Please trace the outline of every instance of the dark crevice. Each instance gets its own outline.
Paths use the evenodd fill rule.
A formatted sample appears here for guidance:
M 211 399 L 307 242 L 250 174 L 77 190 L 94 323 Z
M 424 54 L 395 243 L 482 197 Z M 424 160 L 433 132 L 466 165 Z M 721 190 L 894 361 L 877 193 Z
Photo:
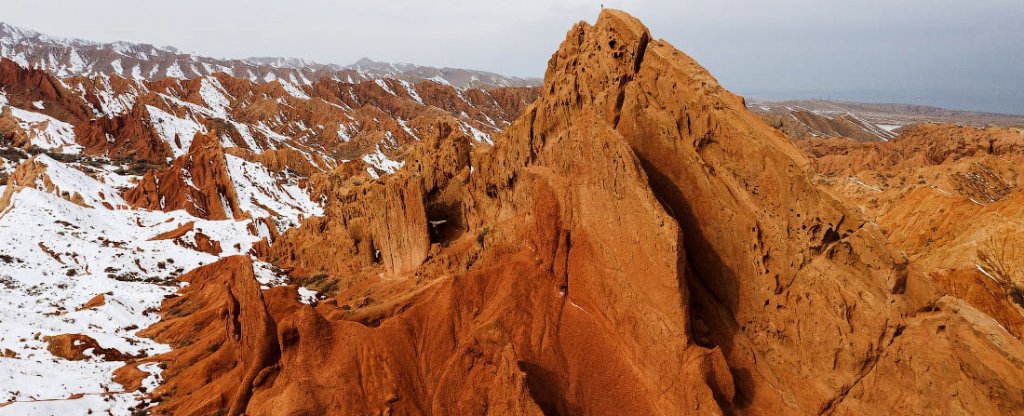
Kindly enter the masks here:
M 633 80 L 633 77 L 639 72 L 649 41 L 649 35 L 645 31 L 640 38 L 637 47 L 637 54 L 633 62 L 633 70 L 631 74 L 621 76 L 619 80 L 619 84 L 615 101 L 615 110 L 612 122 L 613 128 L 618 128 L 621 115 L 621 111 L 624 104 L 626 85 Z M 615 39 L 609 42 L 609 46 L 614 46 Z
M 232 416 L 244 414 L 256 386 L 267 381 L 273 374 L 280 360 L 281 351 L 277 336 L 277 325 L 268 312 L 262 296 L 257 294 L 258 304 L 250 306 L 247 313 L 238 301 L 230 285 L 227 289 L 229 298 L 234 301 L 235 307 L 230 313 L 228 324 L 232 330 L 237 331 L 235 342 L 240 345 L 251 344 L 253 348 L 253 353 L 249 361 L 245 363 L 245 371 L 241 380 L 231 399 L 227 414 Z M 257 326 L 249 328 L 242 328 L 242 322 L 251 322 Z M 251 315 L 255 314 L 260 316 L 249 316 L 243 320 L 242 314 Z M 247 336 L 251 341 L 244 340 Z
M 615 111 L 612 126 L 617 130 L 621 116 L 621 111 L 624 103 L 625 93 L 625 81 L 620 86 L 616 97 L 615 106 Z
M 529 362 L 522 361 L 518 363 L 520 369 L 525 375 L 528 392 L 545 416 L 563 416 L 580 414 L 582 410 L 572 408 L 562 399 L 565 397 L 564 384 L 559 373 Z
M 690 312 L 689 330 L 695 343 L 708 348 L 720 346 L 727 355 L 735 337 L 746 336 L 733 316 L 737 295 L 737 286 L 735 274 L 725 263 L 706 238 L 684 193 L 668 175 L 662 172 L 643 155 L 636 155 L 647 176 L 649 185 L 654 195 L 664 208 L 666 213 L 676 220 L 680 228 L 682 245 L 677 262 L 679 286 L 688 292 L 688 297 L 682 300 L 688 304 L 683 306 Z M 720 400 L 719 405 L 727 414 L 735 409 L 741 409 L 750 404 L 755 386 L 750 370 L 730 368 L 736 391 L 732 404 Z
M 646 49 L 648 45 L 649 41 L 649 34 L 645 31 L 640 38 L 638 47 L 637 56 L 634 62 L 633 72 L 638 73 L 640 69 L 643 60 L 645 56 Z

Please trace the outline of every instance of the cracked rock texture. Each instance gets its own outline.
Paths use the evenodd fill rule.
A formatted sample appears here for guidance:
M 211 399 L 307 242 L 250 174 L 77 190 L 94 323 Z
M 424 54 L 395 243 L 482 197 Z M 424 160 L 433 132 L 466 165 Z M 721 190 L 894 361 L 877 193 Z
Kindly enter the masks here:
M 338 172 L 317 185 L 328 201 L 323 218 L 307 218 L 301 227 L 284 232 L 265 253 L 265 259 L 287 270 L 293 280 L 330 296 L 316 305 L 300 304 L 294 285 L 261 291 L 244 256 L 228 258 L 188 273 L 182 296 L 165 301 L 162 321 L 147 332 L 176 350 L 150 359 L 168 363 L 154 413 L 255 415 L 388 414 L 706 415 L 909 414 L 1016 414 L 1024 407 L 1024 346 L 973 304 L 946 294 L 939 283 L 906 258 L 860 210 L 846 206 L 817 184 L 811 162 L 782 134 L 745 109 L 742 99 L 723 89 L 707 71 L 623 12 L 605 9 L 595 24 L 577 23 L 549 61 L 541 96 L 490 146 L 475 146 L 448 122 L 436 122 L 429 137 L 410 149 L 404 169 L 375 181 Z

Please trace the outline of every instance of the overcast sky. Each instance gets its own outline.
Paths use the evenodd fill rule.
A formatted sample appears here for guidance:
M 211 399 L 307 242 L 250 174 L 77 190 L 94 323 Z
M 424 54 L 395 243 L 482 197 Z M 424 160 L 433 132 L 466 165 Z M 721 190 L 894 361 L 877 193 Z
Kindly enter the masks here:
M 53 35 L 103 41 L 127 40 L 174 46 L 182 50 L 220 57 L 289 56 L 345 65 L 365 56 L 377 60 L 480 69 L 520 76 L 542 76 L 547 60 L 575 21 L 595 19 L 602 4 L 631 12 L 645 22 L 654 34 L 701 61 L 726 87 L 746 96 L 768 98 L 820 98 L 919 103 L 986 111 L 1024 113 L 1024 0 L 559 0 L 429 0 L 330 1 L 326 0 L 182 0 L 157 2 L 146 0 L 2 0 L 0 20 Z

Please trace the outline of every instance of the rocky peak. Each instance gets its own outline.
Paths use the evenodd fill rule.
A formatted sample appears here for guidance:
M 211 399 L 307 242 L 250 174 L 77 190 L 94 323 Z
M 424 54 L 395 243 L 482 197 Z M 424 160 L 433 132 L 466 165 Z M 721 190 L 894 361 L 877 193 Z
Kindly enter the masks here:
M 455 115 L 420 119 L 401 151 L 405 163 L 379 163 L 394 172 L 383 176 L 360 162 L 331 165 L 311 179 L 325 204 L 323 212 L 259 245 L 261 259 L 281 268 L 293 282 L 320 293 L 319 303 L 303 304 L 295 285 L 262 289 L 250 257 L 229 257 L 183 275 L 190 284 L 163 304 L 162 320 L 144 332 L 175 350 L 131 363 L 122 373 L 149 362 L 167 363 L 154 412 L 179 414 L 623 414 L 865 414 L 882 407 L 909 414 L 956 413 L 995 414 L 1021 408 L 1024 348 L 972 305 L 949 296 L 888 243 L 875 225 L 815 185 L 809 163 L 787 138 L 745 108 L 743 99 L 723 89 L 706 70 L 624 12 L 605 9 L 594 24 L 575 24 L 549 63 L 540 97 L 487 146 Z M 287 167 L 290 154 L 249 149 L 224 151 L 221 137 L 211 128 L 189 136 L 173 135 L 178 155 L 168 169 L 149 172 L 124 198 L 132 205 L 165 210 L 177 207 L 206 218 L 238 218 L 251 200 L 234 191 L 233 182 L 253 173 L 231 174 L 248 157 Z M 320 106 L 343 109 L 370 104 L 350 118 L 405 126 L 413 117 L 378 118 L 387 113 L 412 115 L 422 107 L 458 109 L 460 92 L 432 84 L 422 96 L 395 79 L 361 84 L 317 82 L 299 93 L 323 97 Z M 206 99 L 187 92 L 203 86 L 173 80 L 153 85 L 145 102 Z M 275 103 L 263 102 L 243 116 L 268 119 L 279 112 Z M 516 93 L 503 99 L 517 113 Z M 186 224 L 162 237 L 190 232 Z M 386 134 L 366 139 L 385 144 Z M 383 154 L 362 161 L 383 162 Z
M 175 159 L 171 166 L 163 170 L 147 172 L 134 188 L 125 193 L 125 200 L 134 207 L 155 210 L 170 211 L 181 209 L 198 218 L 218 220 L 249 217 L 241 210 L 226 162 L 224 150 L 215 131 L 207 134 L 195 133 L 187 153 Z

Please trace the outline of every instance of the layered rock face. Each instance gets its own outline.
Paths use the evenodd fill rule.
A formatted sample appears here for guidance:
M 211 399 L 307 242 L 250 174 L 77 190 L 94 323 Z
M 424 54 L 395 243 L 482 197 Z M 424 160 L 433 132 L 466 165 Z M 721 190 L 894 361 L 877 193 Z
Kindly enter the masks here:
M 813 140 L 800 143 L 817 165 L 821 184 L 839 198 L 858 208 L 877 223 L 889 241 L 905 253 L 919 269 L 926 271 L 946 293 L 964 300 L 986 313 L 1018 339 L 1024 331 L 1024 274 L 1024 241 L 1021 237 L 1024 216 L 1021 167 L 1024 162 L 1024 133 L 1017 129 L 997 128 L 984 129 L 941 124 L 923 124 L 906 129 L 899 137 L 888 143 L 861 144 L 843 140 Z
M 193 139 L 187 154 L 175 160 L 170 168 L 164 170 L 147 172 L 136 187 L 125 193 L 125 200 L 137 208 L 172 211 L 180 208 L 197 217 L 216 220 L 244 217 L 248 214 L 242 212 L 238 200 L 228 169 L 224 151 L 216 134 L 197 134 Z
M 295 286 L 260 289 L 248 258 L 232 257 L 188 273 L 182 296 L 163 303 L 163 320 L 146 332 L 176 350 L 146 360 L 166 362 L 165 383 L 154 392 L 157 414 L 306 415 L 331 414 L 694 414 L 868 414 L 884 408 L 895 414 L 1014 414 L 1024 407 L 1024 345 L 978 308 L 949 292 L 887 242 L 877 225 L 818 186 L 809 160 L 783 135 L 746 110 L 742 99 L 726 91 L 701 67 L 623 12 L 605 9 L 595 24 L 577 23 L 549 62 L 540 98 L 488 146 L 475 146 L 457 120 L 436 120 L 407 155 L 404 168 L 378 179 L 342 165 L 315 185 L 327 202 L 324 214 L 282 234 L 266 251 L 264 259 L 285 269 L 294 281 L 329 296 L 313 306 L 301 303 Z

